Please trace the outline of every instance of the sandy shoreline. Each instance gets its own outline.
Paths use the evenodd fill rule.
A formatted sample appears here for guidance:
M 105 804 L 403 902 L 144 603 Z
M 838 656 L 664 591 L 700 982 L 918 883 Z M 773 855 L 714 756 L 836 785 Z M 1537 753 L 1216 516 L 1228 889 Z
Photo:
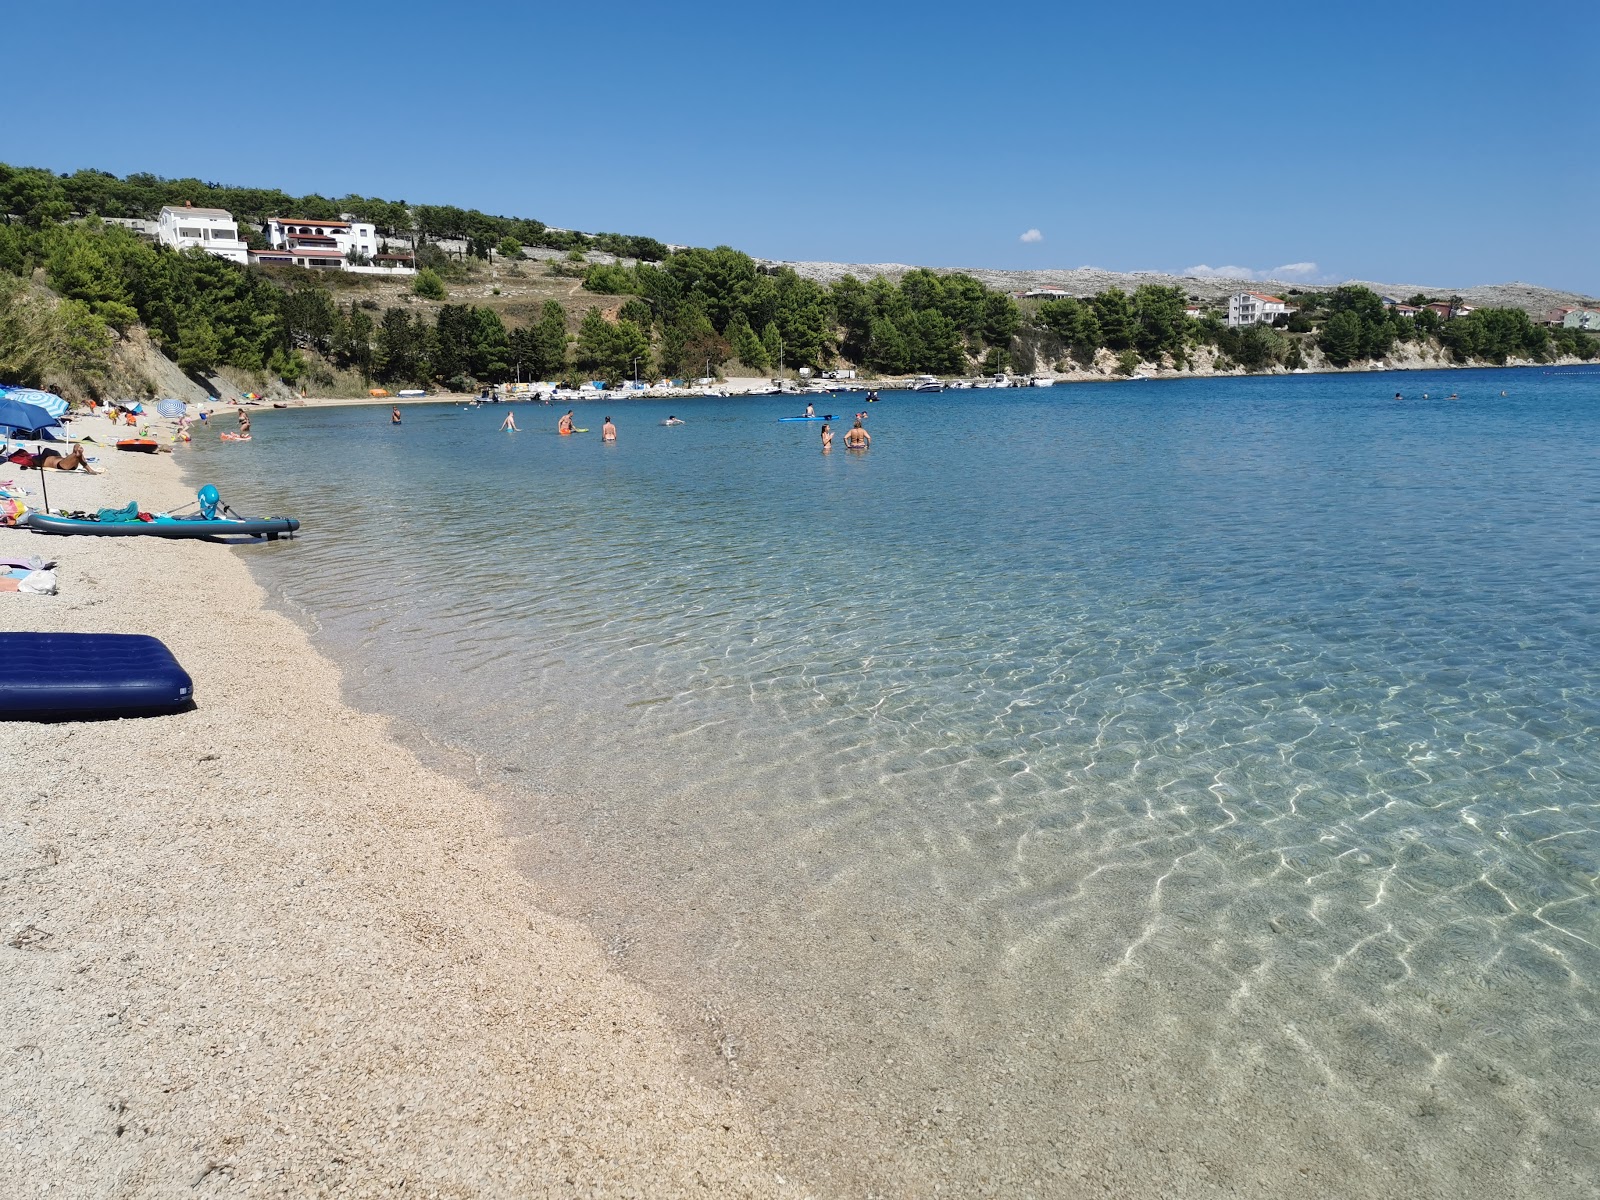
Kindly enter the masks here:
M 146 539 L 59 538 L 0 529 L 4 554 L 58 559 L 59 597 L 4 596 L 7 629 L 153 633 L 167 643 L 196 681 L 197 711 L 151 720 L 7 726 L 4 757 L 14 787 L 4 805 L 5 1012 L 4 1193 L 9 1196 L 271 1196 L 796 1195 L 804 1189 L 780 1178 L 771 1149 L 733 1098 L 687 1077 L 678 1045 L 649 995 L 614 972 L 585 928 L 540 912 L 491 800 L 425 767 L 389 737 L 387 722 L 341 703 L 338 672 L 289 619 L 268 610 L 243 556 L 295 550 L 292 544 L 241 548 Z M 52 476 L 52 506 L 93 508 L 138 499 L 144 509 L 175 507 L 191 498 L 171 457 L 104 454 L 107 476 Z M 73 432 L 104 438 L 103 422 L 82 422 Z M 36 474 L 0 470 L 35 490 Z

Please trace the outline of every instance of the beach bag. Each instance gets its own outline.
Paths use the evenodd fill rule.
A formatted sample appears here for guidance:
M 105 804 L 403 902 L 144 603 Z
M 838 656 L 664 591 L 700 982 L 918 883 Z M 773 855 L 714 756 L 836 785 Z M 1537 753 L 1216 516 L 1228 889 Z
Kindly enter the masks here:
M 3 497 L 0 501 L 0 526 L 14 526 L 27 510 L 26 505 L 18 500 Z

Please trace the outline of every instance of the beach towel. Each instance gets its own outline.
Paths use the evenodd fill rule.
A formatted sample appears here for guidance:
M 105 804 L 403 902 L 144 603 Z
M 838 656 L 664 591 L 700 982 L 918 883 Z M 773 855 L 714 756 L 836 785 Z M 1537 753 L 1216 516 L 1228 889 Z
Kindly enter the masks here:
M 128 523 L 140 520 L 138 505 L 136 501 L 130 501 L 127 505 L 117 509 L 100 509 L 97 519 L 103 523 Z

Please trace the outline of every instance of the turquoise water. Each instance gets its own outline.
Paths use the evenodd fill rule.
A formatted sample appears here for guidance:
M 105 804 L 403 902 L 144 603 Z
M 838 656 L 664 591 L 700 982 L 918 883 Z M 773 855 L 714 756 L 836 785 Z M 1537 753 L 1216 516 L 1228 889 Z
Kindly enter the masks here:
M 815 426 L 776 423 L 792 399 L 594 402 L 578 412 L 590 435 L 555 437 L 556 409 L 515 406 L 522 433 L 497 433 L 505 408 L 411 407 L 398 429 L 379 407 L 262 412 L 251 445 L 196 444 L 189 462 L 242 511 L 295 513 L 307 536 L 245 552 L 269 590 L 347 670 L 352 701 L 397 716 L 407 741 L 504 796 L 530 873 L 550 906 L 589 922 L 619 967 L 654 989 L 682 1028 L 691 1071 L 740 1090 L 778 1143 L 791 1171 L 826 1195 L 946 1194 L 1581 1195 L 1600 1173 L 1600 904 L 1600 453 L 1600 372 L 1526 370 L 1317 376 L 899 395 L 870 407 L 871 451 L 819 453 Z M 606 411 L 621 427 L 616 446 L 597 441 Z

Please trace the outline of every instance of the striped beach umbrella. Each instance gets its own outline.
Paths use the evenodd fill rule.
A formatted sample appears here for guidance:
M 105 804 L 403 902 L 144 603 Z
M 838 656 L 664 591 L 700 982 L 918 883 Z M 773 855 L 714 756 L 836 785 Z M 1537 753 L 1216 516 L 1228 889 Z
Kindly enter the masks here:
M 36 389 L 4 385 L 0 385 L 0 399 L 8 399 L 42 408 L 52 417 L 59 417 L 65 414 L 69 407 L 68 402 L 56 394 Z

